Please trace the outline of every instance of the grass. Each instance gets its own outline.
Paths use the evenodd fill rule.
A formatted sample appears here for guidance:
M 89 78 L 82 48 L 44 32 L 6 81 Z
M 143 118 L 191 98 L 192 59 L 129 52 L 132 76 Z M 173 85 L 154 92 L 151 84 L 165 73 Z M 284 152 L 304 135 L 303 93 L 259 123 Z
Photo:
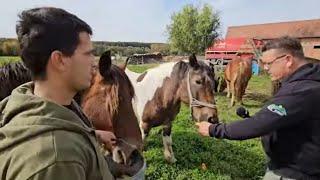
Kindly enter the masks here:
M 194 124 L 189 117 L 189 110 L 187 106 L 183 105 L 180 112 L 176 118 L 173 124 L 172 136 L 173 140 L 173 148 L 178 161 L 172 165 L 166 163 L 163 154 L 163 148 L 161 131 L 161 127 L 153 128 L 147 140 L 147 149 L 144 153 L 148 165 L 146 175 L 146 179 L 211 179 L 224 180 L 235 179 L 239 180 L 256 179 L 261 179 L 265 171 L 265 156 L 259 138 L 242 141 L 221 140 L 212 138 L 202 137 L 198 134 Z M 271 84 L 270 79 L 266 76 L 253 76 L 250 81 L 245 95 L 243 101 L 247 109 L 253 114 L 258 111 L 270 96 Z M 216 95 L 220 121 L 227 123 L 238 120 L 242 120 L 235 113 L 237 106 L 229 108 L 230 99 L 226 98 L 226 93 L 221 93 Z M 149 65 L 129 66 L 129 69 L 138 72 L 142 72 L 149 68 L 157 65 Z
M 20 57 L 18 56 L 0 56 L 0 66 L 2 66 L 8 63 L 18 61 L 20 60 Z
M 152 68 L 157 66 L 160 64 L 146 64 L 142 65 L 128 65 L 128 69 L 129 69 L 135 72 L 141 73 L 150 68 Z

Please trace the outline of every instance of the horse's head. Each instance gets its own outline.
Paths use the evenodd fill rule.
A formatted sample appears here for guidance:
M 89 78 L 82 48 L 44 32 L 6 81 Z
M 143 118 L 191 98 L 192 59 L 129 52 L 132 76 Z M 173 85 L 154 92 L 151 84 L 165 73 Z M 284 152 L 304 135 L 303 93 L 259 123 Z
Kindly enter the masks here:
M 91 87 L 83 94 L 81 103 L 83 110 L 90 120 L 91 119 L 96 129 L 103 130 L 112 131 L 118 139 L 124 141 L 140 151 L 141 153 L 143 144 L 137 118 L 132 107 L 132 100 L 134 96 L 134 90 L 132 85 L 124 71 L 125 65 L 121 68 L 111 63 L 110 51 L 106 51 L 100 58 L 98 68 L 94 71 L 95 73 L 93 78 Z M 124 155 L 127 157 L 118 157 L 118 159 L 129 159 L 132 153 L 119 153 L 119 155 Z M 117 147 L 117 151 L 123 147 Z M 125 164 L 125 161 L 121 162 Z
M 217 108 L 215 103 L 214 93 L 215 89 L 214 73 L 212 73 L 212 69 L 206 64 L 197 60 L 194 54 L 189 57 L 189 66 L 187 71 L 185 75 L 183 83 L 184 83 L 183 87 L 185 87 L 181 92 L 181 97 L 182 101 L 189 104 L 192 116 L 193 119 L 197 121 L 207 121 L 213 123 L 218 123 L 218 115 Z

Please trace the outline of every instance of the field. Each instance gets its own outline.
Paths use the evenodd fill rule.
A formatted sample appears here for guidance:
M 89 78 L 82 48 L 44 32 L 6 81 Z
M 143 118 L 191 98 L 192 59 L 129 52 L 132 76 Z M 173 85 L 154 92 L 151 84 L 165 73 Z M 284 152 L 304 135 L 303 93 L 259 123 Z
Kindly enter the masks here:
M 265 170 L 265 158 L 259 138 L 243 141 L 232 141 L 201 137 L 197 132 L 194 124 L 189 117 L 189 110 L 187 106 L 183 105 L 180 112 L 174 121 L 172 134 L 173 142 L 173 148 L 177 159 L 177 163 L 172 165 L 166 163 L 163 156 L 162 136 L 160 127 L 152 129 L 146 144 L 147 149 L 144 153 L 147 163 L 146 179 L 176 179 L 180 180 L 185 179 L 215 179 L 220 180 L 237 179 L 261 179 Z M 251 114 L 257 112 L 270 96 L 271 83 L 267 76 L 253 76 L 250 81 L 244 99 L 245 107 L 249 110 Z M 229 101 L 226 97 L 225 93 L 221 93 L 216 95 L 220 121 L 228 123 L 237 120 L 242 120 L 235 113 L 237 106 L 228 109 Z M 129 69 L 133 70 L 137 72 L 142 72 L 147 69 L 157 66 L 156 64 L 150 64 L 148 65 L 129 65 Z M 14 57 L 0 57 L 0 66 L 10 61 L 16 61 L 20 58 Z

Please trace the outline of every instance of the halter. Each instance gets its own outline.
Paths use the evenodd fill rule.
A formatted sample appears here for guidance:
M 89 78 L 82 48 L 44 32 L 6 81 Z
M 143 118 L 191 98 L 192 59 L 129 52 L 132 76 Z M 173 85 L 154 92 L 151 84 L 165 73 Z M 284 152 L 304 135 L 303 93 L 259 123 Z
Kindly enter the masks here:
M 188 69 L 187 78 L 187 85 L 189 100 L 189 104 L 191 119 L 192 117 L 192 107 L 208 107 L 216 110 L 217 108 L 216 104 L 215 103 L 213 104 L 197 100 L 197 99 L 192 96 L 190 82 L 190 72 Z

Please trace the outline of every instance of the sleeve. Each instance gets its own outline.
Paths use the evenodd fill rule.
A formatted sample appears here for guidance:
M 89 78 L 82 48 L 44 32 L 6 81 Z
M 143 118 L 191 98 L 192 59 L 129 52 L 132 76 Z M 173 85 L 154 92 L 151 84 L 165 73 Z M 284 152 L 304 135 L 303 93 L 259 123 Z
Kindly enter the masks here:
M 84 180 L 86 179 L 86 175 L 84 167 L 81 164 L 73 162 L 57 162 L 53 164 L 52 165 L 45 168 L 40 171 L 37 172 L 29 178 L 27 179 L 30 180 L 38 180 L 49 179 L 53 179 L 60 180 L 58 179 L 78 180 Z
M 280 128 L 284 128 L 298 123 L 302 120 L 308 118 L 308 112 L 311 108 L 308 104 L 308 96 L 305 91 L 305 93 L 291 93 L 287 95 L 278 96 L 274 98 L 256 114 L 250 118 L 245 118 L 247 119 L 237 121 L 229 124 L 225 124 L 221 123 L 211 125 L 209 128 L 209 133 L 211 137 L 222 138 L 233 140 L 243 140 L 262 136 L 267 134 Z

